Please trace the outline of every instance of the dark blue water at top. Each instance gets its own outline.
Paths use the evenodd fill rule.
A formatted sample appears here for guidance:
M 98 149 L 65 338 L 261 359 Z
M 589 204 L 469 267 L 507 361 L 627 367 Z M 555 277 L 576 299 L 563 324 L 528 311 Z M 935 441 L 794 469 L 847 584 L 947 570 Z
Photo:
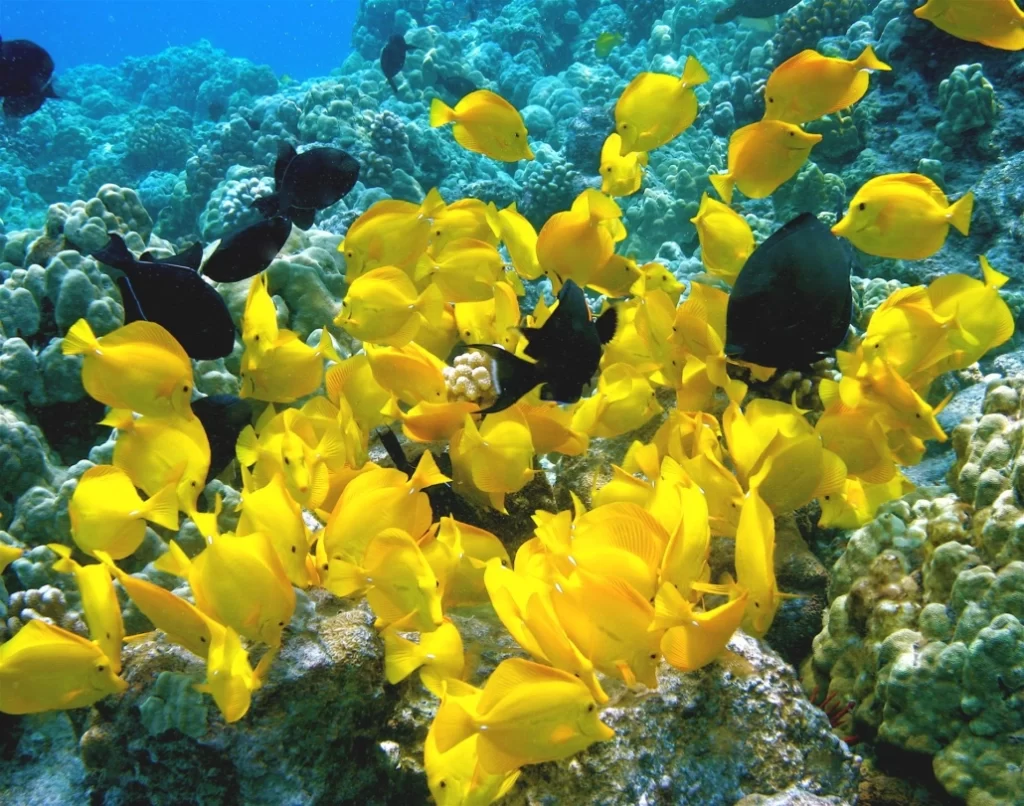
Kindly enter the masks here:
M 286 73 L 297 80 L 324 75 L 340 65 L 349 52 L 352 29 L 358 7 L 358 0 L 125 0 L 0 0 L 0 36 L 7 39 L 28 38 L 43 44 L 55 59 L 57 72 L 82 64 L 116 65 L 129 56 L 153 55 L 172 45 L 187 45 L 203 38 L 232 55 L 268 65 L 279 75 Z

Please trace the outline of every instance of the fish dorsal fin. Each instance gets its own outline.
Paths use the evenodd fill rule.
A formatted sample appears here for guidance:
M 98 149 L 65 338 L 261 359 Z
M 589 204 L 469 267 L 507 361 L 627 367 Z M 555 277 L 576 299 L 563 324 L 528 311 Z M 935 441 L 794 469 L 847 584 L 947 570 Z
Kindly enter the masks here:
M 523 687 L 543 683 L 557 682 L 562 683 L 576 683 L 576 679 L 569 673 L 519 658 L 512 658 L 503 662 L 497 667 L 488 680 L 478 706 L 479 714 L 484 715 L 507 696 Z
M 277 156 L 274 169 L 275 189 L 279 191 L 288 168 L 291 163 L 297 155 L 295 148 L 289 142 L 283 141 L 278 144 Z
M 202 262 L 203 254 L 203 247 L 201 243 L 195 242 L 186 250 L 177 254 L 172 258 L 166 261 L 183 267 L 198 271 Z
M 191 367 L 190 359 L 178 341 L 161 325 L 147 321 L 138 321 L 129 324 L 103 337 L 103 346 L 109 348 L 142 342 L 156 346 L 166 350 L 182 360 L 184 364 Z
M 949 203 L 945 193 L 932 179 L 921 174 L 913 173 L 904 173 L 878 177 L 877 185 L 894 184 L 900 184 L 916 188 L 927 194 L 943 208 L 948 207 Z
M 613 339 L 617 329 L 618 321 L 618 316 L 617 309 L 613 307 L 609 307 L 596 320 L 595 325 L 600 340 L 602 344 L 607 344 Z

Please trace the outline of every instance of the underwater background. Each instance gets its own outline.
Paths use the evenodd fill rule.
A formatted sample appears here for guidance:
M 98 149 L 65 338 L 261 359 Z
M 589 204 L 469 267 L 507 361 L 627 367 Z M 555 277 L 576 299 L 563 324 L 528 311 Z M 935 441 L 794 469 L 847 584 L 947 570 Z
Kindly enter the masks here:
M 919 0 L 804 0 L 760 3 L 764 17 L 716 22 L 732 0 L 306 0 L 288 3 L 1 2 L 0 37 L 31 39 L 50 52 L 57 98 L 0 126 L 0 640 L 10 643 L 33 620 L 96 639 L 76 577 L 47 544 L 81 549 L 70 514 L 80 481 L 93 468 L 118 464 L 115 443 L 131 429 L 83 384 L 83 357 L 69 353 L 68 334 L 82 319 L 101 341 L 126 323 L 126 302 L 114 271 L 95 257 L 115 236 L 159 262 L 199 241 L 211 258 L 211 244 L 262 221 L 253 204 L 281 190 L 280 144 L 341 149 L 358 162 L 358 181 L 306 228 L 295 227 L 257 281 L 205 283 L 217 290 L 237 331 L 230 355 L 193 361 L 195 392 L 277 402 L 245 421 L 260 435 L 249 462 L 258 478 L 272 415 L 299 409 L 313 422 L 328 410 L 344 430 L 330 462 L 324 459 L 320 424 L 301 452 L 314 470 L 330 464 L 330 493 L 311 505 L 285 493 L 281 513 L 310 541 L 301 553 L 312 566 L 339 510 L 354 533 L 374 510 L 403 507 L 373 490 L 344 497 L 367 460 L 390 469 L 401 461 L 373 433 L 384 421 L 403 433 L 403 478 L 380 483 L 413 494 L 423 445 L 455 483 L 453 513 L 467 533 L 489 532 L 501 542 L 474 556 L 469 538 L 406 529 L 426 544 L 465 539 L 466 587 L 475 593 L 444 613 L 461 635 L 457 676 L 482 688 L 494 668 L 512 656 L 538 658 L 491 605 L 482 580 L 487 560 L 516 553 L 551 525 L 537 511 L 578 516 L 573 495 L 597 514 L 604 506 L 650 508 L 668 456 L 687 469 L 710 433 L 709 453 L 735 484 L 737 511 L 752 491 L 724 411 L 761 400 L 783 403 L 815 423 L 829 404 L 819 387 L 843 374 L 834 351 L 810 367 L 768 379 L 729 367 L 744 390 L 710 382 L 706 405 L 687 406 L 655 337 L 633 324 L 636 343 L 606 346 L 630 366 L 623 410 L 584 421 L 548 411 L 546 451 L 534 431 L 521 484 L 489 489 L 458 437 L 404 420 L 419 398 L 393 390 L 440 376 L 455 338 L 414 366 L 383 373 L 329 371 L 379 348 L 346 325 L 355 278 L 343 245 L 376 204 L 410 202 L 413 218 L 427 211 L 435 187 L 449 208 L 461 199 L 512 205 L 535 232 L 602 183 L 602 146 L 616 127 L 615 102 L 644 70 L 678 77 L 695 56 L 710 77 L 689 90 L 697 97 L 696 120 L 673 140 L 650 150 L 638 189 L 618 197 L 622 233 L 613 249 L 677 310 L 705 286 L 723 303 L 730 284 L 709 267 L 697 223 L 710 177 L 730 165 L 730 136 L 765 117 L 765 84 L 776 67 L 805 49 L 853 61 L 869 46 L 892 70 L 871 72 L 870 89 L 853 105 L 802 125 L 822 136 L 796 174 L 765 196 L 731 203 L 758 244 L 805 212 L 832 228 L 871 178 L 911 172 L 929 178 L 950 201 L 974 194 L 969 233 L 950 232 L 941 249 L 917 260 L 856 252 L 849 351 L 903 290 L 966 274 L 980 281 L 980 255 L 1007 280 L 956 327 L 1024 310 L 1024 54 L 952 36 L 914 13 Z M 120 679 L 127 684 L 70 711 L 0 715 L 0 804 L 204 804 L 489 803 L 509 804 L 1024 804 L 1024 353 L 1018 335 L 916 390 L 939 429 L 910 463 L 893 443 L 901 484 L 854 524 L 822 518 L 825 493 L 772 509 L 766 579 L 775 620 L 764 630 L 727 630 L 725 651 L 690 671 L 665 662 L 656 640 L 657 685 L 646 687 L 595 662 L 609 699 L 599 716 L 615 733 L 577 753 L 474 776 L 475 758 L 460 774 L 458 793 L 441 794 L 423 759 L 442 689 L 418 674 L 388 683 L 380 607 L 312 570 L 278 631 L 267 668 L 248 680 L 241 717 L 193 686 L 207 680 L 207 663 L 169 637 L 126 592 L 129 574 L 203 607 L 186 563 L 166 560 L 172 539 L 194 562 L 213 532 L 244 534 L 248 471 L 234 463 L 209 480 L 193 518 L 183 507 L 178 529 L 151 521 L 136 548 L 114 558 L 125 634 Z M 318 383 L 295 398 L 247 393 L 245 338 L 256 285 L 272 299 L 269 328 L 295 334 L 315 354 Z M 522 115 L 534 157 L 506 163 L 462 147 L 447 128 L 431 125 L 433 99 L 456 103 L 474 89 L 491 89 Z M 744 583 L 735 518 L 711 538 L 692 578 Z M 446 365 L 440 386 L 449 403 L 475 403 L 483 359 Z M 552 278 L 525 275 L 512 324 L 553 301 Z M 400 34 L 412 48 L 390 86 L 381 68 L 381 48 Z M 646 298 L 633 286 L 588 296 L 593 313 Z M 778 453 L 774 484 L 783 487 L 807 468 Z M 539 679 L 519 680 L 510 689 L 529 710 Z M 758 305 L 752 331 L 776 327 L 771 304 Z M 607 536 L 609 568 L 633 550 Z M 571 618 L 600 624 L 604 610 L 580 606 Z M 583 402 L 606 395 L 613 384 L 603 373 Z M 77 563 L 104 568 L 91 551 L 76 551 Z

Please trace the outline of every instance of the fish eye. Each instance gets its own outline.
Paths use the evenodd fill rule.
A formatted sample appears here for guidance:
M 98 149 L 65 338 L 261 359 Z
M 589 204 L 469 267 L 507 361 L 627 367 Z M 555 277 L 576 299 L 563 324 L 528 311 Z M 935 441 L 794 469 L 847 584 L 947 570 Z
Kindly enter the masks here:
M 106 667 L 107 666 L 101 665 L 96 667 L 97 669 L 97 671 L 101 672 L 105 671 Z
M 290 465 L 290 459 L 286 457 L 284 459 L 284 464 L 286 465 Z
M 658 656 L 657 657 L 657 653 L 653 653 L 649 656 L 651 660 L 656 660 Z
M 768 100 L 769 103 L 774 103 L 774 98 L 769 97 Z
M 759 608 L 760 606 L 758 601 L 757 603 L 756 599 L 754 603 L 755 608 Z
M 587 712 L 589 713 L 594 711 L 596 706 L 592 701 L 587 707 Z
M 858 205 L 858 210 L 862 211 L 866 210 L 866 203 L 862 202 Z
M 520 135 L 517 131 L 514 136 L 518 139 L 520 136 Z
M 278 626 L 283 627 L 285 626 L 285 622 L 283 621 L 279 621 Z
M 182 388 L 183 393 L 187 393 L 190 391 L 190 387 L 188 385 L 184 385 Z
M 203 643 L 206 643 L 206 639 L 205 636 L 199 636 L 199 640 Z
M 355 257 L 354 256 L 354 252 L 353 251 L 350 251 L 346 252 L 346 257 L 350 259 Z
M 440 587 L 440 583 L 439 580 L 436 580 L 435 583 L 435 587 L 438 588 Z
M 921 414 L 919 413 L 915 413 L 915 417 L 918 419 L 921 419 Z
M 439 788 L 443 789 L 447 787 L 446 781 L 442 780 L 439 783 Z
M 260 338 L 260 337 L 257 333 L 254 338 L 254 341 L 258 342 Z
M 194 480 L 192 482 L 191 480 L 191 485 L 194 489 L 197 485 L 197 484 Z
M 297 553 L 297 547 L 293 545 L 291 548 L 291 550 L 293 554 Z
M 825 495 L 824 498 L 825 501 L 829 501 L 831 497 L 829 496 L 831 495 Z
M 329 570 L 329 565 L 325 563 L 322 567 L 322 570 L 327 571 Z
M 791 131 L 789 133 L 790 138 L 791 137 L 795 137 L 795 132 Z

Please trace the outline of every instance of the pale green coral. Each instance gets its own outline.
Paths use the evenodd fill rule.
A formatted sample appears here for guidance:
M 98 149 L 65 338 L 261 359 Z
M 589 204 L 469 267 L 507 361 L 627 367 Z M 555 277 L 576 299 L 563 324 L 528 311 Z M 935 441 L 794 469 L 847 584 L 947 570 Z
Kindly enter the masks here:
M 996 100 L 994 87 L 983 74 L 981 63 L 956 66 L 950 77 L 939 84 L 938 101 L 943 117 L 936 129 L 936 135 L 941 142 L 949 146 L 956 146 L 962 143 L 964 133 L 991 128 L 998 113 L 999 106 Z
M 204 697 L 194 689 L 195 681 L 191 675 L 161 671 L 148 696 L 139 706 L 142 722 L 150 736 L 158 736 L 170 730 L 175 729 L 187 736 L 198 739 L 208 731 L 207 718 L 208 711 Z

